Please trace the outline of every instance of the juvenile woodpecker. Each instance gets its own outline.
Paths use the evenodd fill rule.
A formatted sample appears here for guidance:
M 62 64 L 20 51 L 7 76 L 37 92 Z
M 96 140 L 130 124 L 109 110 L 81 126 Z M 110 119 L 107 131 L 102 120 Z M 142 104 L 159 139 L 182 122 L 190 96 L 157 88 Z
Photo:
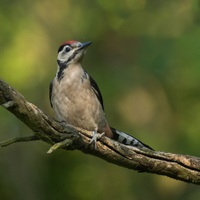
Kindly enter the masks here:
M 110 127 L 106 119 L 104 111 L 103 99 L 101 93 L 97 84 L 94 80 L 82 67 L 81 62 L 87 48 L 92 42 L 88 42 L 82 43 L 74 40 L 63 43 L 58 49 L 57 64 L 57 72 L 55 77 L 50 84 L 49 91 L 49 95 L 51 104 L 59 121 L 65 122 L 74 126 L 82 128 L 89 131 L 93 131 L 93 137 L 91 141 L 94 141 L 96 146 L 96 140 L 100 134 L 106 136 L 124 144 L 142 148 L 143 147 L 151 149 L 152 148 L 133 137 L 127 134 Z

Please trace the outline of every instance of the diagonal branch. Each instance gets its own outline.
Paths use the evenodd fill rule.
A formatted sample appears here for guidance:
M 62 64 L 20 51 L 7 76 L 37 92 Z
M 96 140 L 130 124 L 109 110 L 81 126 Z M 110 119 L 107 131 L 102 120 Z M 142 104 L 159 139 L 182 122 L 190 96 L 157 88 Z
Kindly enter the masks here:
M 37 140 L 37 139 L 53 145 L 49 150 L 48 153 L 50 153 L 58 148 L 61 148 L 67 150 L 72 150 L 77 149 L 85 153 L 99 157 L 107 161 L 120 166 L 142 172 L 152 173 L 167 176 L 179 180 L 195 184 L 200 185 L 200 158 L 191 156 L 160 152 L 153 151 L 146 149 L 139 149 L 134 147 L 121 144 L 106 137 L 102 137 L 97 143 L 97 148 L 95 149 L 89 142 L 92 136 L 90 132 L 79 128 L 64 124 L 58 122 L 45 114 L 38 108 L 30 102 L 26 101 L 24 97 L 6 83 L 0 80 L 0 105 L 12 113 L 28 126 L 29 128 L 33 130 L 34 135 L 22 138 L 16 138 L 6 141 L 0 143 L 2 147 L 16 142 Z

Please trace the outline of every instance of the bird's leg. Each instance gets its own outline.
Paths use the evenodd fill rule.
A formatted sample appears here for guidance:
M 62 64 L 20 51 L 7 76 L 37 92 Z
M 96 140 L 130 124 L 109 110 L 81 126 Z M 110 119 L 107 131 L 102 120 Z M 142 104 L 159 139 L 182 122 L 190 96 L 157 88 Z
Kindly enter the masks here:
M 93 131 L 92 132 L 93 136 L 91 140 L 90 139 L 90 144 L 94 142 L 94 146 L 96 150 L 96 144 L 97 140 L 101 138 L 101 137 L 105 135 L 105 132 L 101 133 L 99 133 L 98 134 L 97 129 Z

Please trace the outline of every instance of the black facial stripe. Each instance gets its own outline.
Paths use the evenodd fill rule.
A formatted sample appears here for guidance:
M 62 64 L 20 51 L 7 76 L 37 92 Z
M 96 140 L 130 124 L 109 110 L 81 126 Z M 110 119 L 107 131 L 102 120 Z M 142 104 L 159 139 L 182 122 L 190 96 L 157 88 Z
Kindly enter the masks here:
M 63 77 L 64 73 L 63 72 L 64 70 L 67 66 L 65 62 L 61 62 L 60 60 L 57 60 L 57 62 L 59 66 L 59 70 L 57 76 L 57 80 L 60 81 Z
M 75 52 L 74 54 L 69 57 L 67 61 L 63 62 L 59 60 L 57 60 L 57 62 L 59 66 L 59 70 L 57 76 L 57 80 L 60 81 L 61 81 L 61 80 L 63 77 L 64 73 L 63 73 L 66 68 L 67 68 L 68 64 L 72 59 L 73 61 L 73 59 L 76 55 L 78 52 Z
M 79 51 L 79 49 L 73 53 L 68 59 L 67 61 L 63 62 L 59 60 L 57 60 L 58 66 L 59 66 L 59 70 L 57 74 L 57 80 L 60 81 L 61 81 L 61 80 L 63 77 L 64 73 L 63 73 L 64 71 L 67 67 L 69 62 L 74 59 L 77 54 Z M 58 50 L 58 53 L 63 50 L 64 47 L 67 46 L 71 47 L 71 46 L 67 44 L 64 44 L 60 46 Z
M 67 65 L 71 60 L 73 60 L 78 52 L 79 51 L 75 51 L 74 54 L 71 55 L 66 62 Z

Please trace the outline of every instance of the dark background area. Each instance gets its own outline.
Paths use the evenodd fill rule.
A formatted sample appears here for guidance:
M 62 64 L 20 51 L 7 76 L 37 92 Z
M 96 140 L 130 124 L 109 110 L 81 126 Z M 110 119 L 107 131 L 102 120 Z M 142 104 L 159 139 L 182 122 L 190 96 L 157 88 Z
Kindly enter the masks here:
M 94 42 L 88 49 L 82 65 L 97 82 L 103 95 L 107 119 L 111 125 L 136 137 L 159 151 L 178 153 L 200 156 L 200 10 L 200 0 L 165 0 L 115 0 L 77 1 L 69 0 L 49 1 L 45 0 L 28 1 L 30 0 L 9 1 L 1 0 L 0 5 L 0 78 L 7 82 L 24 95 L 27 100 L 35 104 L 50 116 L 55 116 L 49 104 L 48 93 L 49 83 L 56 73 L 57 67 L 56 59 L 58 46 L 66 40 L 90 41 Z M 97 158 L 75 151 L 74 152 L 59 150 L 50 155 L 46 154 L 50 146 L 42 142 L 33 142 L 31 143 L 19 143 L 0 150 L 0 199 L 13 200 L 76 199 L 80 200 L 105 199 L 125 200 L 152 199 L 191 200 L 200 198 L 200 191 L 198 186 L 181 182 L 165 177 L 156 175 L 139 173 L 113 165 Z M 0 107 L 0 141 L 17 136 L 25 136 L 33 134 L 26 126 L 4 109 Z

